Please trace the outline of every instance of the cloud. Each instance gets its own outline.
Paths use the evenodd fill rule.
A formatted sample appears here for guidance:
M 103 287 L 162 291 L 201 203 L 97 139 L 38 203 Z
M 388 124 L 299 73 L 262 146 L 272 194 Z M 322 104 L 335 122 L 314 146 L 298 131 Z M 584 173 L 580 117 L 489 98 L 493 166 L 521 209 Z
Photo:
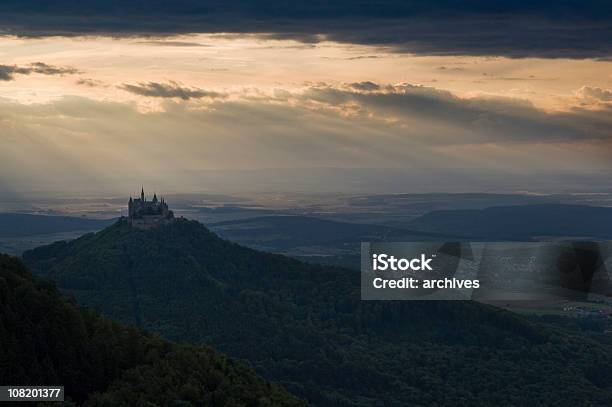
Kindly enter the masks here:
M 359 56 L 344 58 L 344 59 L 348 60 L 352 60 L 369 59 L 377 59 L 382 57 L 375 55 L 364 55 L 363 56 Z
M 212 98 L 219 98 L 225 96 L 217 92 L 204 90 L 204 89 L 185 87 L 175 82 L 171 81 L 167 84 L 154 82 L 140 83 L 136 85 L 130 84 L 124 84 L 118 87 L 118 88 L 134 94 L 150 97 L 169 98 L 179 98 L 183 100 L 196 99 L 207 97 Z
M 57 75 L 61 76 L 69 74 L 76 74 L 80 72 L 77 69 L 72 67 L 62 67 L 50 65 L 42 62 L 35 62 L 26 66 L 8 65 L 0 65 L 0 80 L 5 81 L 9 81 L 14 80 L 15 75 L 28 75 L 32 74 L 51 75 Z
M 324 85 L 311 86 L 296 96 L 306 106 L 314 102 L 313 108 L 334 111 L 349 117 L 366 118 L 371 121 L 379 121 L 381 125 L 394 127 L 393 132 L 434 145 L 530 143 L 579 143 L 591 140 L 612 143 L 612 111 L 608 110 L 597 112 L 576 108 L 570 111 L 548 112 L 536 108 L 529 102 L 521 99 L 484 97 L 460 98 L 445 90 L 407 83 L 388 85 L 368 83 L 364 86 L 352 84 L 348 89 Z
M 380 86 L 377 84 L 370 81 L 365 81 L 363 82 L 353 83 L 349 84 L 349 87 L 357 90 L 364 91 L 372 91 L 379 90 Z
M 583 86 L 576 92 L 576 96 L 580 98 L 592 101 L 601 102 L 612 102 L 612 90 L 599 88 L 600 87 L 595 87 Z
M 88 78 L 79 78 L 76 82 L 76 84 L 93 88 L 98 87 L 109 87 L 107 86 L 109 85 L 102 81 L 94 79 Z
M 465 69 L 466 68 L 458 67 L 452 67 L 440 66 L 436 69 L 442 71 L 451 71 L 455 72 L 464 71 Z
M 379 91 L 361 91 L 339 87 L 317 85 L 295 92 L 282 91 L 280 97 L 241 99 L 236 95 L 208 100 L 172 98 L 161 101 L 161 110 L 141 112 L 136 104 L 68 97 L 41 104 L 21 104 L 0 99 L 0 131 L 4 143 L 0 153 L 0 184 L 10 186 L 32 186 L 49 189 L 69 186 L 80 190 L 103 185 L 124 186 L 149 180 L 176 189 L 203 187 L 201 171 L 276 168 L 400 168 L 424 185 L 451 177 L 449 183 L 468 188 L 469 184 L 457 184 L 456 171 L 439 171 L 450 168 L 467 168 L 487 179 L 494 174 L 499 188 L 507 187 L 506 178 L 518 173 L 540 173 L 544 170 L 557 174 L 560 167 L 575 173 L 595 168 L 610 169 L 612 115 L 607 111 L 580 110 L 558 113 L 541 111 L 526 103 L 509 99 L 461 98 L 443 90 L 410 84 L 389 85 L 379 84 Z M 384 177 L 368 185 L 364 174 L 362 188 L 379 186 Z M 307 187 L 316 190 L 317 185 Z
M 37 0 L 6 0 L 0 3 L 0 25 L 6 34 L 32 37 L 58 35 L 162 36 L 195 33 L 259 33 L 265 38 L 294 39 L 309 45 L 325 40 L 388 47 L 394 51 L 432 55 L 488 55 L 518 57 L 612 58 L 612 3 L 598 0 L 559 0 L 490 2 L 479 1 L 461 2 L 456 0 L 424 1 L 385 0 L 356 2 L 351 0 L 292 2 L 273 0 L 263 3 L 250 0 L 211 1 L 178 0 L 170 2 L 153 0 L 134 2 L 109 2 L 105 0 L 41 2 Z
M 178 47 L 209 47 L 209 45 L 195 42 L 177 41 L 155 40 L 157 41 L 144 41 L 138 42 L 141 44 L 155 46 Z

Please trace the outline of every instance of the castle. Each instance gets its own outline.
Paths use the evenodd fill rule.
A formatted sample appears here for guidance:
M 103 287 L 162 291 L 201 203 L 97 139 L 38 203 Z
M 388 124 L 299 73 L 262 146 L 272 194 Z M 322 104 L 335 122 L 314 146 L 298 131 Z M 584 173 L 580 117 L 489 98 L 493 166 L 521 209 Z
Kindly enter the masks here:
M 172 222 L 174 218 L 173 211 L 169 210 L 168 206 L 162 197 L 159 201 L 155 193 L 152 200 L 153 201 L 147 201 L 144 194 L 144 190 L 142 187 L 140 199 L 134 199 L 130 196 L 128 204 L 128 224 L 135 227 L 144 229 L 153 227 L 162 224 L 166 224 Z

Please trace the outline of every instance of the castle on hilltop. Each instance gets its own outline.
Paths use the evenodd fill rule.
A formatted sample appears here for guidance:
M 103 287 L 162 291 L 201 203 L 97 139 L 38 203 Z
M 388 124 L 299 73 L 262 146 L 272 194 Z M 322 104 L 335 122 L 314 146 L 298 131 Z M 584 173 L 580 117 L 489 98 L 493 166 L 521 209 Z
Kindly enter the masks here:
M 162 197 L 159 201 L 155 193 L 151 201 L 147 201 L 144 194 L 144 190 L 142 187 L 140 198 L 134 199 L 130 196 L 128 204 L 128 224 L 135 227 L 142 228 L 150 228 L 162 224 L 166 224 L 172 222 L 174 218 L 173 211 L 169 210 L 168 206 Z

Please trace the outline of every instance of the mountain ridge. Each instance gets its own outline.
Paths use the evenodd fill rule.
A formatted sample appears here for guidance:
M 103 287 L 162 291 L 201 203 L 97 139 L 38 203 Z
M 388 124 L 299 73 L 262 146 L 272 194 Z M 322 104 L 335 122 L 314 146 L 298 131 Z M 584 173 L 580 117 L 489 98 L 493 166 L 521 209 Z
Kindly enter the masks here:
M 245 360 L 267 379 L 278 382 L 290 391 L 316 405 L 358 406 L 379 403 L 399 406 L 448 404 L 460 400 L 463 405 L 492 405 L 507 406 L 528 403 L 535 406 L 566 405 L 586 400 L 593 403 L 612 403 L 612 374 L 603 367 L 612 363 L 609 349 L 587 337 L 546 327 L 505 311 L 473 302 L 360 301 L 359 273 L 348 269 L 303 263 L 286 257 L 245 248 L 222 239 L 197 222 L 178 218 L 173 224 L 149 230 L 133 230 L 122 220 L 95 234 L 89 234 L 68 243 L 57 243 L 26 252 L 23 259 L 39 274 L 55 280 L 61 288 L 82 303 L 94 307 L 113 319 L 138 325 L 172 339 L 209 343 L 230 356 Z
M 582 237 L 591 237 L 599 239 L 612 239 L 612 233 L 607 225 L 612 224 L 612 208 L 595 206 L 563 204 L 536 204 L 534 205 L 497 206 L 480 209 L 440 210 L 428 213 L 419 217 L 408 224 L 412 228 L 423 231 L 453 234 L 460 232 L 466 237 L 492 239 L 530 239 L 537 236 Z

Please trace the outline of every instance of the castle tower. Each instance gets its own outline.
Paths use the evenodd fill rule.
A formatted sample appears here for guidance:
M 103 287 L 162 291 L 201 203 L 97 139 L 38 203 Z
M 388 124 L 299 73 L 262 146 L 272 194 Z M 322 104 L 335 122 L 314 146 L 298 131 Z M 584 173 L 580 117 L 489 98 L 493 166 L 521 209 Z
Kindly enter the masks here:
M 169 210 L 164 198 L 162 196 L 160 201 L 155 192 L 152 201 L 146 201 L 144 193 L 144 189 L 142 186 L 141 190 L 140 199 L 134 199 L 130 196 L 128 203 L 128 224 L 134 227 L 144 229 L 155 227 L 164 224 L 168 224 L 174 221 L 174 216 L 173 211 Z

